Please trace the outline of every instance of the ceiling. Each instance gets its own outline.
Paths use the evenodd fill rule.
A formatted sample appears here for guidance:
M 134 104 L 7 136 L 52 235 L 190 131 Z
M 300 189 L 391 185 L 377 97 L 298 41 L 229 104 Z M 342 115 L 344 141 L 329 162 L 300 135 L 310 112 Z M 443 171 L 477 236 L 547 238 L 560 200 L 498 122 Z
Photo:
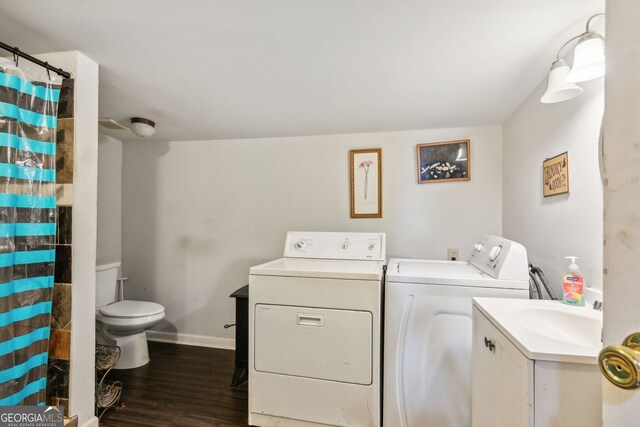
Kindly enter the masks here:
M 31 54 L 70 50 L 79 50 L 100 64 L 100 117 L 109 117 L 127 123 L 131 116 L 141 116 L 157 121 L 156 140 L 200 140 L 332 134 L 502 124 L 545 77 L 560 45 L 570 37 L 582 31 L 588 15 L 605 10 L 603 0 L 175 0 L 2 0 L 0 7 L 0 40 Z M 130 131 L 106 132 L 121 140 L 138 140 Z

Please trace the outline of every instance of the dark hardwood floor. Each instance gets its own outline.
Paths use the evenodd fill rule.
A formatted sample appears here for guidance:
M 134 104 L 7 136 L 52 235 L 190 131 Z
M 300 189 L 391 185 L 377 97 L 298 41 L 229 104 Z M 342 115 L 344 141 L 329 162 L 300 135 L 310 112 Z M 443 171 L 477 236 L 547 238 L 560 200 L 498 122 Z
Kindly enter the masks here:
M 234 388 L 229 386 L 234 368 L 234 351 L 154 342 L 149 342 L 149 347 L 151 362 L 144 367 L 128 370 L 112 370 L 107 378 L 123 381 L 122 403 L 126 406 L 117 412 L 109 411 L 99 424 L 104 427 L 129 426 L 187 426 L 191 427 L 208 426 L 234 427 L 247 426 L 247 381 Z

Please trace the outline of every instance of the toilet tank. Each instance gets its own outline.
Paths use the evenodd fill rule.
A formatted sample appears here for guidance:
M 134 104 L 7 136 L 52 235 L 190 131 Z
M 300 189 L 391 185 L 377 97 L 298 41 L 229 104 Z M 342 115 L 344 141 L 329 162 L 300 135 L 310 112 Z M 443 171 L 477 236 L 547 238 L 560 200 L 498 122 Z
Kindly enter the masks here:
M 96 266 L 96 307 L 100 307 L 117 301 L 117 281 L 120 262 L 106 264 Z

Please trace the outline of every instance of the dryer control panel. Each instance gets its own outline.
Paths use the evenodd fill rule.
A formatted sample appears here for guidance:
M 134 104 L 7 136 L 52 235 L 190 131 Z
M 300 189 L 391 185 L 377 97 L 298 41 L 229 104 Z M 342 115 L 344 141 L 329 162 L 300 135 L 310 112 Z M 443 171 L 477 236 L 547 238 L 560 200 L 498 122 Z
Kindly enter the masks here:
M 528 261 L 525 248 L 519 243 L 497 236 L 488 235 L 483 237 L 480 241 L 476 243 L 469 259 L 469 263 L 475 266 L 486 273 L 497 279 L 510 280 L 523 280 L 528 281 Z
M 385 233 L 356 233 L 324 232 L 288 232 L 284 252 L 284 257 L 329 259 L 360 260 L 368 260 L 385 261 L 386 254 L 385 241 Z

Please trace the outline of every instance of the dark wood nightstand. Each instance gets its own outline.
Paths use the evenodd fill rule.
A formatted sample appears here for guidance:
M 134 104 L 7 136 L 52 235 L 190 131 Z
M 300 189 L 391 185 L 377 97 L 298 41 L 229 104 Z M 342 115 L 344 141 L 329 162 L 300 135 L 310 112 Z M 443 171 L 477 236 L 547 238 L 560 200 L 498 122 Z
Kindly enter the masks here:
M 247 380 L 248 376 L 248 332 L 249 315 L 248 311 L 249 285 L 245 285 L 234 292 L 229 296 L 236 299 L 236 329 L 235 333 L 236 337 L 235 360 L 235 367 L 231 383 L 232 388 Z

